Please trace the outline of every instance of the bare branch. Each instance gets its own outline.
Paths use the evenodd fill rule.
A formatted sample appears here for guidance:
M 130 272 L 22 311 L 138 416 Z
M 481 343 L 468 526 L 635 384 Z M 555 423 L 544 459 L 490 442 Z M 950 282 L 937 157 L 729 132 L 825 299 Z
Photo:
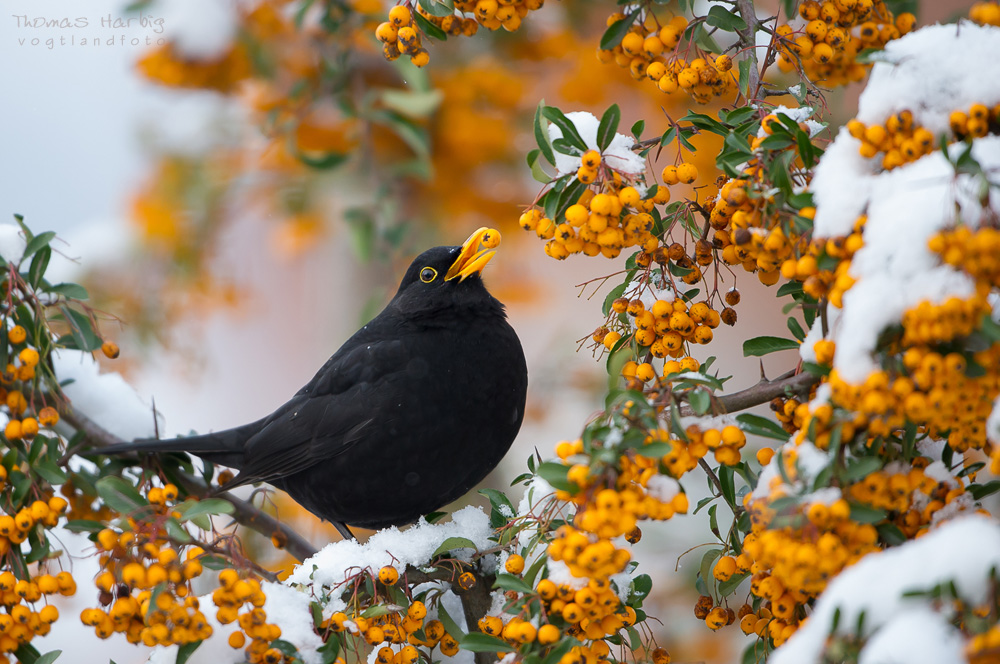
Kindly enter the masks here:
M 233 518 L 239 523 L 269 538 L 276 533 L 284 536 L 286 543 L 284 549 L 300 562 L 316 554 L 317 550 L 302 535 L 252 504 L 237 497 L 228 492 L 213 492 L 212 488 L 195 478 L 184 475 L 185 489 L 191 494 L 200 497 L 218 497 L 232 504 L 234 508 Z M 125 442 L 99 425 L 88 417 L 67 405 L 63 408 L 62 419 L 75 429 L 83 433 L 95 449 Z
M 820 377 L 806 372 L 799 373 L 789 372 L 773 380 L 763 379 L 751 387 L 732 394 L 720 396 L 712 402 L 719 413 L 728 413 L 740 411 L 768 402 L 775 398 L 791 394 L 797 394 L 806 393 L 814 385 L 820 381 Z M 685 406 L 680 409 L 683 416 L 688 416 L 696 414 L 689 406 Z

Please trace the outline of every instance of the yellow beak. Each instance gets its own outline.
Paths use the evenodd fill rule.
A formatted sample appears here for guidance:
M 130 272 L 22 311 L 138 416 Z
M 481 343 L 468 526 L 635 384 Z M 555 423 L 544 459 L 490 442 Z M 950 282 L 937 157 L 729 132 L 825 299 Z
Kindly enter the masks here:
M 445 276 L 445 281 L 458 278 L 462 281 L 473 274 L 480 274 L 497 251 L 491 249 L 499 244 L 499 233 L 493 229 L 482 227 L 474 232 L 464 243 L 458 257 L 449 269 Z M 484 242 L 490 248 L 479 249 L 480 244 Z

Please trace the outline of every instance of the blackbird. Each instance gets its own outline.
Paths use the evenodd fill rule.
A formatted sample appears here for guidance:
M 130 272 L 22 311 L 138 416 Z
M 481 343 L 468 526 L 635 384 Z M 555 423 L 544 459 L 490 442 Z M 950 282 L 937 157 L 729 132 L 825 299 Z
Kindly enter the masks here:
M 488 474 L 505 455 L 521 426 L 526 403 L 527 369 L 519 338 L 507 321 L 504 306 L 487 291 L 480 274 L 495 252 L 479 246 L 496 246 L 498 232 L 481 227 L 462 246 L 434 247 L 419 255 L 408 268 L 394 297 L 381 313 L 355 333 L 288 402 L 262 420 L 227 430 L 172 440 L 141 440 L 104 448 L 101 453 L 150 452 L 186 452 L 240 471 L 223 489 L 264 481 L 282 489 L 314 515 L 332 522 L 345 537 L 353 537 L 346 524 L 373 529 L 410 523 L 462 496 Z

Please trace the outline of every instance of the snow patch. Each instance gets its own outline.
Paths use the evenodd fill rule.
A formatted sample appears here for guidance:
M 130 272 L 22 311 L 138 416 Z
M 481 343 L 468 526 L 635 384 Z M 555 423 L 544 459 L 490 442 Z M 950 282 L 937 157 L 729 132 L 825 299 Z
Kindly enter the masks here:
M 472 541 L 479 551 L 493 546 L 488 537 L 492 534 L 488 517 L 480 508 L 469 506 L 452 514 L 451 521 L 432 525 L 422 519 L 404 532 L 395 527 L 375 532 L 364 545 L 351 539 L 333 542 L 295 568 L 287 581 L 292 584 L 336 587 L 359 570 L 369 569 L 375 571 L 384 566 L 394 566 L 401 574 L 408 566 L 421 567 L 428 564 L 437 548 L 450 537 L 462 537 Z M 335 593 L 325 610 L 332 613 L 346 608 L 346 603 Z M 466 549 L 455 551 L 455 557 L 466 562 L 471 561 L 471 553 Z
M 602 164 L 624 175 L 635 176 L 643 174 L 646 168 L 645 160 L 632 151 L 635 141 L 633 137 L 616 133 L 608 147 L 602 151 L 598 147 L 597 136 L 600 120 L 590 112 L 577 111 L 564 114 L 566 118 L 572 123 L 588 148 L 601 152 Z M 582 162 L 580 156 L 568 155 L 555 151 L 556 168 L 559 175 L 576 173 Z M 562 131 L 556 124 L 550 124 L 548 128 L 550 139 L 555 140 L 563 137 Z

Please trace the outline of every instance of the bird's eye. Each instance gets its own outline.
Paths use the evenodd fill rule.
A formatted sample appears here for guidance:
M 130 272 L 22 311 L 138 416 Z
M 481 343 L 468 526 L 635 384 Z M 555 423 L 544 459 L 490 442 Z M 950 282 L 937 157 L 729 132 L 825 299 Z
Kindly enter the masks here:
M 431 267 L 424 267 L 420 273 L 420 278 L 424 283 L 428 283 L 433 282 L 437 275 L 437 271 Z

